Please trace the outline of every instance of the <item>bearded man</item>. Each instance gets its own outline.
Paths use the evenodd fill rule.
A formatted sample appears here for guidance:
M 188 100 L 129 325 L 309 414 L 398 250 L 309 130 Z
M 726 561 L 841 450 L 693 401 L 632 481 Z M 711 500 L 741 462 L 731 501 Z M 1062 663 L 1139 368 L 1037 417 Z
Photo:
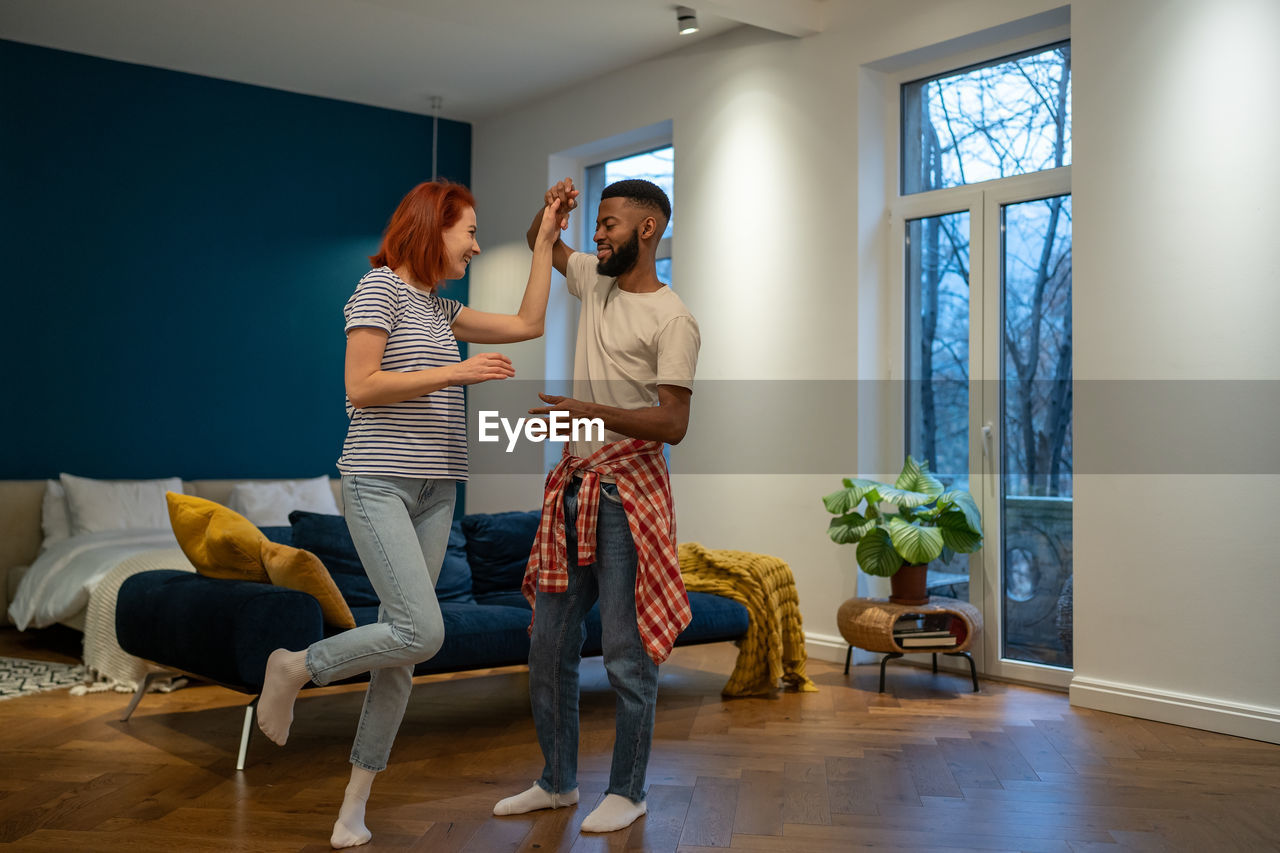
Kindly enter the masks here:
M 602 193 L 594 236 L 596 255 L 576 252 L 559 240 L 553 246 L 553 265 L 565 276 L 569 292 L 581 301 L 575 356 L 573 398 L 539 394 L 546 405 L 529 410 L 534 415 L 566 410 L 570 418 L 601 418 L 605 427 L 604 441 L 573 441 L 547 478 L 541 520 L 522 588 L 534 609 L 529 667 L 532 711 L 545 764 L 542 775 L 530 789 L 496 803 L 494 814 L 505 815 L 577 804 L 579 795 L 576 777 L 579 736 L 579 668 L 587 611 L 599 601 L 605 667 L 616 696 L 616 734 L 607 795 L 580 826 L 586 832 L 608 832 L 624 828 L 646 812 L 645 779 L 653 735 L 659 665 L 668 657 L 676 637 L 690 622 L 688 599 L 679 572 L 672 501 L 663 445 L 680 443 L 686 432 L 700 339 L 698 325 L 677 294 L 656 276 L 656 251 L 672 212 L 664 191 L 649 181 L 627 180 L 608 185 Z M 558 199 L 563 216 L 575 206 L 577 193 L 568 179 L 550 188 L 543 199 L 547 207 Z M 542 214 L 540 210 L 529 235 L 531 248 Z

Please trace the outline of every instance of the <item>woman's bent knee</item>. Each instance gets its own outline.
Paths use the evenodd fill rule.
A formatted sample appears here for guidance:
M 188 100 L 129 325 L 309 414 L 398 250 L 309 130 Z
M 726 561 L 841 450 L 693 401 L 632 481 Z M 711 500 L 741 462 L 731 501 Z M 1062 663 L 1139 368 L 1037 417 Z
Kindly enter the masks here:
M 410 662 L 416 664 L 433 658 L 442 648 L 444 641 L 444 633 L 443 626 L 431 626 L 422 629 L 417 632 L 413 642 L 409 644 L 407 651 L 412 658 Z
M 426 661 L 437 655 L 444 643 L 444 631 L 442 627 L 424 630 L 419 636 L 413 647 L 416 658 L 415 663 Z
M 443 626 L 428 626 L 415 629 L 392 627 L 404 645 L 394 653 L 395 663 L 410 665 L 414 665 L 430 659 L 436 655 L 443 646 L 444 638 Z

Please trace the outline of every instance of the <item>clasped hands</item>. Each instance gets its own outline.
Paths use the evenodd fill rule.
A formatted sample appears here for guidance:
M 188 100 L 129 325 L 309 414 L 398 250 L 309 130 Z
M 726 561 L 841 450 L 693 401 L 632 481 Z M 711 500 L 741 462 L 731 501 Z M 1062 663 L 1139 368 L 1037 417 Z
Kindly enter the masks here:
M 574 187 L 572 178 L 565 178 L 548 189 L 544 195 L 544 206 L 549 209 L 553 208 L 554 203 L 557 199 L 560 203 L 556 212 L 559 216 L 558 226 L 561 231 L 568 228 L 570 212 L 577 208 L 577 198 L 581 192 Z

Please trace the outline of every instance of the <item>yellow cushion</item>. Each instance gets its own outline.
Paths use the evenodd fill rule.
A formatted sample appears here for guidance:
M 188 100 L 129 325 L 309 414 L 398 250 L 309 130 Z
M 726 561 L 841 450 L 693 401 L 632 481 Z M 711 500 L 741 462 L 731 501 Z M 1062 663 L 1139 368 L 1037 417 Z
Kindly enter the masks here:
M 171 523 L 180 546 L 199 573 L 214 578 L 266 582 L 312 595 L 319 602 L 325 623 L 343 629 L 355 628 L 354 617 L 323 563 L 311 552 L 272 542 L 250 521 L 224 506 L 199 497 L 170 492 L 166 494 Z
M 194 496 L 168 492 L 166 496 L 171 524 L 179 545 L 200 574 L 215 578 L 270 583 L 268 574 L 261 560 L 261 542 L 267 538 L 257 527 L 242 516 L 215 502 Z
M 310 594 L 319 601 L 325 623 L 338 628 L 347 629 L 356 627 L 354 617 L 327 569 L 316 555 L 308 551 L 273 542 L 264 538 L 261 548 L 264 566 L 272 584 Z

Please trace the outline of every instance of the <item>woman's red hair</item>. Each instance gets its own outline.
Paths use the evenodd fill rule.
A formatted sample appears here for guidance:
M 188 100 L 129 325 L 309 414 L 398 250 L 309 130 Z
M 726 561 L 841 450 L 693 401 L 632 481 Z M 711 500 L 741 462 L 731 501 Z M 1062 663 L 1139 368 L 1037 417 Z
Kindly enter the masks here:
M 387 225 L 379 252 L 369 258 L 373 267 L 387 266 L 393 270 L 406 265 L 417 284 L 434 290 L 448 270 L 442 233 L 460 220 L 465 209 L 475 207 L 475 199 L 467 187 L 448 181 L 433 181 L 418 184 L 402 199 Z

